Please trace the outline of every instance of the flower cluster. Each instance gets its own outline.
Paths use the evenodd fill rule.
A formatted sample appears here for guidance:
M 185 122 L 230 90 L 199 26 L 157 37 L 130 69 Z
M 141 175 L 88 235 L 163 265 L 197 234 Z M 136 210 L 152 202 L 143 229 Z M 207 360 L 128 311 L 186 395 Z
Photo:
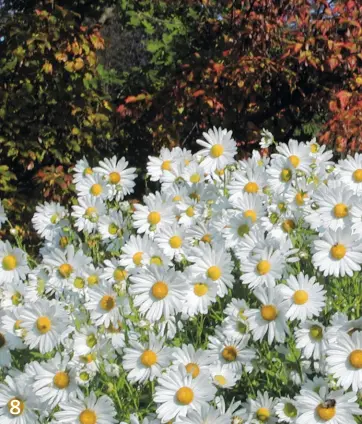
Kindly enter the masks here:
M 116 423 L 127 424 L 241 424 L 284 423 L 307 424 L 350 424 L 361 421 L 362 365 L 361 271 L 362 255 L 362 154 L 333 162 L 332 153 L 314 139 L 306 143 L 290 140 L 288 144 L 277 144 L 270 133 L 265 133 L 262 148 L 275 144 L 275 154 L 263 158 L 256 150 L 248 160 L 236 160 L 237 147 L 230 131 L 213 128 L 196 141 L 203 148 L 194 154 L 185 148 L 162 149 L 159 157 L 149 157 L 147 176 L 155 190 L 144 196 L 142 203 L 124 199 L 135 190 L 136 171 L 123 159 L 106 159 L 93 168 L 84 157 L 76 165 L 73 176 L 78 199 L 71 206 L 50 202 L 37 207 L 31 223 L 42 240 L 37 257 L 31 257 L 16 232 L 10 230 L 9 241 L 0 241 L 0 362 L 2 373 L 0 388 L 0 424 L 109 424 Z M 10 226 L 0 203 L 0 226 Z

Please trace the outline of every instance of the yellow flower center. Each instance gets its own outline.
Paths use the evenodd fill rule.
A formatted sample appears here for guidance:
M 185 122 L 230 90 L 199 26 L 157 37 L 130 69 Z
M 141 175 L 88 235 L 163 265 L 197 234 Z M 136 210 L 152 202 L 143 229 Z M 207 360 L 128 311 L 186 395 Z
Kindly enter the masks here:
M 261 260 L 257 265 L 256 267 L 258 272 L 260 275 L 264 275 L 268 273 L 269 273 L 270 269 L 271 269 L 271 265 L 269 261 L 265 260 Z
M 338 244 L 337 242 L 330 250 L 331 255 L 334 259 L 339 260 L 341 260 L 346 254 L 347 250 L 345 246 L 342 244 Z
M 113 273 L 113 277 L 115 281 L 123 281 L 127 278 L 128 272 L 120 268 L 116 268 Z M 142 257 L 141 258 L 142 260 Z
M 290 169 L 286 168 L 282 170 L 280 176 L 282 181 L 285 182 L 289 182 L 291 180 L 292 176 L 292 171 Z
M 215 173 L 219 176 L 223 176 L 225 172 L 225 169 L 215 169 Z
M 358 169 L 353 172 L 353 177 L 356 183 L 357 182 L 359 183 L 362 182 L 362 169 Z
M 314 144 L 314 143 L 310 145 L 310 150 L 312 153 L 316 153 L 318 150 L 318 146 L 319 148 L 318 144 Z
M 323 328 L 317 325 L 313 325 L 310 329 L 309 332 L 311 337 L 316 340 L 321 340 L 323 336 Z
M 187 405 L 189 404 L 193 401 L 194 397 L 194 394 L 192 389 L 188 387 L 184 386 L 179 389 L 176 394 L 176 398 L 180 404 Z
M 286 219 L 282 224 L 282 228 L 284 232 L 289 233 L 294 229 L 295 229 L 296 226 L 294 221 L 290 219 Z
M 277 308 L 273 305 L 263 305 L 261 308 L 261 315 L 263 319 L 267 321 L 271 321 L 275 320 L 278 314 Z
M 91 275 L 87 278 L 88 285 L 89 284 L 91 286 L 98 284 L 99 280 L 99 277 L 95 274 Z
M 278 205 L 278 207 L 281 212 L 285 212 L 287 209 L 286 203 L 282 202 L 279 202 Z
M 69 264 L 67 263 L 63 263 L 65 264 L 60 265 L 58 269 L 59 272 L 62 277 L 67 278 L 70 276 L 73 271 L 73 267 Z
M 18 292 L 15 293 L 11 296 L 12 304 L 16 306 L 17 306 L 21 303 L 22 297 L 22 295 Z
M 239 236 L 240 237 L 244 237 L 244 235 L 248 234 L 250 230 L 249 226 L 247 224 L 243 224 L 238 227 L 237 232 Z
M 93 172 L 92 168 L 88 167 L 84 169 L 83 174 L 84 175 L 92 175 L 93 173 Z
M 200 371 L 200 370 L 199 366 L 195 363 L 190 363 L 188 364 L 187 364 L 185 368 L 186 368 L 187 373 L 191 374 L 193 378 L 195 378 L 199 375 Z
M 111 172 L 109 176 L 109 182 L 114 185 L 119 183 L 121 179 L 121 177 L 119 173 L 117 172 Z
M 60 371 L 56 373 L 53 379 L 53 382 L 56 387 L 60 389 L 64 389 L 68 387 L 70 383 L 70 379 L 68 373 Z
M 86 344 L 89 348 L 93 348 L 97 343 L 97 338 L 96 338 L 95 334 L 92 333 L 90 334 L 86 337 Z
M 75 277 L 74 283 L 74 287 L 78 289 L 80 289 L 84 288 L 85 284 L 85 282 L 81 277 L 77 277 L 76 279 Z
M 115 307 L 116 303 L 114 297 L 110 295 L 104 295 L 100 301 L 100 307 L 104 310 L 109 311 L 113 309 Z
M 149 224 L 153 225 L 157 225 L 161 220 L 161 216 L 159 212 L 153 211 L 151 212 L 150 212 L 148 216 L 148 220 Z
M 172 200 L 174 202 L 178 202 L 182 200 L 181 196 L 180 195 L 176 195 Z
M 143 252 L 136 252 L 133 256 L 133 258 L 132 258 L 135 265 L 139 266 L 141 263 L 143 255 Z
M 143 352 L 140 359 L 142 364 L 147 367 L 151 367 L 153 365 L 157 362 L 157 357 L 156 353 L 151 350 L 147 350 Z
M 88 217 L 90 217 L 97 212 L 97 209 L 94 207 L 88 207 L 85 212 L 85 215 Z
M 210 234 L 205 234 L 201 239 L 201 241 L 207 243 L 211 243 L 211 241 L 212 239 Z
M 64 249 L 68 244 L 69 242 L 68 237 L 64 236 L 62 236 L 59 241 L 59 245 Z
M 207 277 L 214 281 L 218 280 L 221 276 L 222 275 L 222 271 L 221 271 L 220 267 L 216 266 L 211 266 L 207 271 Z
M 361 369 L 362 367 L 362 350 L 360 349 L 352 351 L 349 357 L 350 364 L 355 368 L 357 369 Z
M 161 258 L 162 257 L 156 256 L 152 256 L 150 260 L 150 264 L 154 264 L 159 266 L 163 264 L 163 262 Z
M 194 215 L 194 208 L 191 206 L 189 206 L 186 210 L 186 215 L 189 217 L 193 217 Z
M 235 347 L 233 346 L 227 346 L 223 349 L 222 354 L 223 357 L 226 361 L 231 362 L 235 360 L 237 356 L 237 351 Z
M 262 407 L 258 409 L 256 413 L 257 417 L 260 421 L 264 422 L 268 420 L 270 416 L 270 412 L 268 408 Z
M 102 188 L 101 184 L 96 183 L 91 186 L 90 193 L 94 196 L 98 196 L 103 192 L 103 188 Z
M 2 261 L 2 266 L 5 271 L 11 271 L 15 269 L 17 265 L 17 260 L 15 256 L 16 255 L 8 255 L 4 257 Z
M 202 283 L 198 283 L 194 285 L 194 294 L 199 297 L 206 295 L 209 289 L 207 285 L 207 284 Z
M 13 417 L 16 416 L 18 416 L 22 414 L 25 408 L 25 405 L 23 401 L 16 397 L 14 397 L 8 401 L 7 406 L 10 413 Z M 13 414 L 11 413 L 18 412 L 20 413 Z
M 157 281 L 152 287 L 152 295 L 157 299 L 161 300 L 165 298 L 168 294 L 168 287 L 166 283 L 162 281 Z
M 348 214 L 348 209 L 347 205 L 343 204 L 344 203 L 340 203 L 336 205 L 335 205 L 334 209 L 333 209 L 335 217 L 338 218 L 343 218 L 347 216 Z
M 111 223 L 108 227 L 108 233 L 112 235 L 118 234 L 117 233 L 119 229 L 119 228 L 115 223 Z
M 257 183 L 253 182 L 248 182 L 244 187 L 244 191 L 248 193 L 257 193 L 259 189 L 259 187 Z
M 38 330 L 41 334 L 45 334 L 50 331 L 50 330 L 52 326 L 51 322 L 49 318 L 45 316 L 42 316 L 38 318 L 36 322 L 36 326 Z
M 306 303 L 308 301 L 309 297 L 308 293 L 304 290 L 296 290 L 293 296 L 294 303 L 298 305 L 302 305 Z
M 224 386 L 227 382 L 226 378 L 222 375 L 216 375 L 215 374 L 214 379 L 219 385 Z
M 81 424 L 96 424 L 97 422 L 97 417 L 94 411 L 89 409 L 85 409 L 84 412 L 83 410 L 79 416 L 79 420 Z
M 220 144 L 216 144 L 211 147 L 211 156 L 215 158 L 217 158 L 221 156 L 222 155 L 224 151 L 224 147 Z
M 167 161 L 163 161 L 163 163 L 161 165 L 161 169 L 164 170 L 170 171 L 172 169 L 171 164 L 171 160 L 165 160 Z
M 243 216 L 246 218 L 250 218 L 254 223 L 257 219 L 257 215 L 255 211 L 253 210 L 246 210 L 243 214 Z
M 298 206 L 303 206 L 305 201 L 306 196 L 307 198 L 307 193 L 298 192 L 295 197 L 295 200 Z
M 300 163 L 300 159 L 299 157 L 295 155 L 291 155 L 290 157 L 289 155 L 289 160 L 295 169 L 296 168 L 297 168 Z
M 321 404 L 317 406 L 316 411 L 319 416 L 322 420 L 328 421 L 332 419 L 335 416 L 336 412 L 336 408 L 334 407 L 325 407 Z
M 199 182 L 201 178 L 199 174 L 195 173 L 191 175 L 190 178 L 190 182 L 193 183 L 197 183 Z
M 178 236 L 174 236 L 170 238 L 169 242 L 170 246 L 174 249 L 177 249 L 181 247 L 182 245 L 182 238 Z
M 0 348 L 1 348 L 6 344 L 6 340 L 3 334 L 1 332 L 0 335 Z

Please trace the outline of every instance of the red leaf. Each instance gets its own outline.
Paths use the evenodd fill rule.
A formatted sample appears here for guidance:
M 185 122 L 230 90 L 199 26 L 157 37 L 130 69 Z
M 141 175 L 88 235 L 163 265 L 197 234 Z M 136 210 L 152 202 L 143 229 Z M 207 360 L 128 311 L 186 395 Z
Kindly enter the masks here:
M 198 91 L 194 92 L 192 96 L 195 97 L 197 97 L 204 94 L 205 92 L 204 90 L 200 89 L 201 90 L 196 90 Z
M 352 93 L 345 91 L 340 91 L 336 96 L 338 99 L 340 103 L 342 109 L 345 109 L 346 105 L 347 106 L 352 95 Z

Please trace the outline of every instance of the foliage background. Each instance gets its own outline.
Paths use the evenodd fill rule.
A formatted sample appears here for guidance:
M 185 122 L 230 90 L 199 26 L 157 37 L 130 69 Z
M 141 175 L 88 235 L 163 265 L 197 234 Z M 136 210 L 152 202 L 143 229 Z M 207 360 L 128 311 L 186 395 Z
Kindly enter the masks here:
M 362 5 L 358 1 L 262 0 L 240 1 L 104 0 L 95 2 L 86 0 L 2 0 L 0 11 L 0 194 L 11 218 L 18 222 L 33 212 L 35 203 L 44 199 L 71 199 L 73 189 L 69 172 L 74 163 L 84 155 L 94 160 L 111 155 L 124 156 L 142 172 L 149 154 L 157 154 L 161 146 L 180 146 L 194 149 L 194 141 L 213 124 L 233 130 L 241 158 L 257 146 L 262 128 L 270 129 L 280 143 L 292 137 L 305 140 L 317 135 L 319 143 L 332 145 L 337 157 L 361 150 L 362 72 Z M 137 197 L 146 190 L 146 181 L 139 181 L 136 193 Z

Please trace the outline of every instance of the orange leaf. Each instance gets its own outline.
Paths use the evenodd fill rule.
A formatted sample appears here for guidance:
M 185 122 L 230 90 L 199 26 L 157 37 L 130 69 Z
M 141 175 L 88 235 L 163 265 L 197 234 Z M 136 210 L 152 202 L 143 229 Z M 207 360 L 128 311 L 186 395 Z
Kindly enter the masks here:
M 197 97 L 204 94 L 205 92 L 204 90 L 200 89 L 201 90 L 196 90 L 198 91 L 194 92 L 192 96 L 195 97 Z
M 336 96 L 338 99 L 341 105 L 342 110 L 343 109 L 347 106 L 352 95 L 352 93 L 345 91 L 340 91 Z

